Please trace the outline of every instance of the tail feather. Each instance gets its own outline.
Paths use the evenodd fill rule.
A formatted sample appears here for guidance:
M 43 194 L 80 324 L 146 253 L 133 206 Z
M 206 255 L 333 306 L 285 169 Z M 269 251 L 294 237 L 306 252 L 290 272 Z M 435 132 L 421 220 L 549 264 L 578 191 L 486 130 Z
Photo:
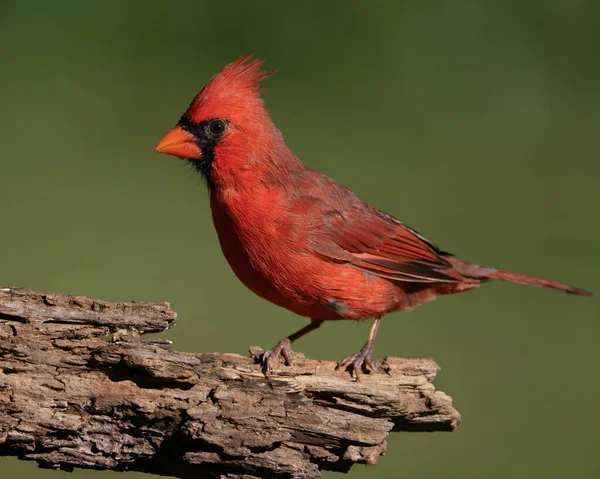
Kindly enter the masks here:
M 530 285 L 563 291 L 569 294 L 572 294 L 586 296 L 592 296 L 592 293 L 582 289 L 576 288 L 563 284 L 527 275 L 500 269 L 496 269 L 495 271 L 485 275 L 485 278 L 503 280 L 520 284 Z
M 479 265 L 461 260 L 457 258 L 448 258 L 448 261 L 453 265 L 454 269 L 467 278 L 472 278 L 478 280 L 494 279 L 507 281 L 520 284 L 530 285 L 562 291 L 571 294 L 586 296 L 592 296 L 591 292 L 559 283 L 532 276 L 505 270 Z

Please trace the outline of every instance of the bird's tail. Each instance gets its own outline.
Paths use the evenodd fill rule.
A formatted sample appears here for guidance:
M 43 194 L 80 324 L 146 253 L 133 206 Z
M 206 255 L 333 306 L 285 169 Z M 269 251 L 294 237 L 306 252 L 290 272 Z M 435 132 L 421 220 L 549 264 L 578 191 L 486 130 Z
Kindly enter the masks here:
M 532 276 L 500 269 L 496 269 L 493 273 L 486 275 L 486 278 L 502 280 L 520 284 L 530 285 L 563 291 L 569 294 L 573 294 L 587 296 L 592 296 L 592 293 L 582 289 L 572 287 L 568 285 L 555 282 Z
M 535 286 L 562 291 L 571 294 L 586 296 L 592 296 L 592 293 L 585 290 L 573 287 L 567 285 L 532 276 L 500 269 L 483 266 L 470 263 L 452 258 L 452 262 L 457 270 L 466 277 L 482 280 L 491 279 L 508 281 L 515 283 Z

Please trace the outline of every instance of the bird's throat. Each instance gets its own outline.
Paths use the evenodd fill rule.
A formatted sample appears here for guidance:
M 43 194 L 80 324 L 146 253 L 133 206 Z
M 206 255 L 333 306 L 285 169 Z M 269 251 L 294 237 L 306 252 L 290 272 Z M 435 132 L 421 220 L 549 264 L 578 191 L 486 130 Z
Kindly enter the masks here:
M 214 182 L 212 176 L 212 169 L 214 158 L 214 152 L 212 148 L 208 151 L 202 151 L 202 159 L 196 160 L 190 160 L 195 170 L 200 173 L 210 188 L 214 187 Z

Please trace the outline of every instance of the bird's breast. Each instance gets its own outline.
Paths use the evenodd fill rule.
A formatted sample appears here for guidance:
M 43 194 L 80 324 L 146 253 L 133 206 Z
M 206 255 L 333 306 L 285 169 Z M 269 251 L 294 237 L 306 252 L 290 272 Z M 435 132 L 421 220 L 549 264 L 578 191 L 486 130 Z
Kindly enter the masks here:
M 228 190 L 225 198 L 211 195 L 211 207 L 213 219 L 223 253 L 235 274 L 248 288 L 261 297 L 281 306 L 289 308 L 289 299 L 284 287 L 294 266 L 293 256 L 297 253 L 290 248 L 293 235 L 285 225 L 285 214 L 281 198 L 277 193 L 264 191 L 249 195 Z

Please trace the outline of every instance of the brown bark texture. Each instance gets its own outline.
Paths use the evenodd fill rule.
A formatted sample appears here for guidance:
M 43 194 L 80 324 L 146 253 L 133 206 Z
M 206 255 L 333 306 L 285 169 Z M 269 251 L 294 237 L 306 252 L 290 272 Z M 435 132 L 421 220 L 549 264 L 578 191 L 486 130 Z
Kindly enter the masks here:
M 35 460 L 42 467 L 70 470 L 77 468 L 143 472 L 185 478 L 321 478 L 321 470 L 347 471 L 355 463 L 375 464 L 386 451 L 386 437 L 390 431 L 452 431 L 461 420 L 448 395 L 434 389 L 432 382 L 439 368 L 432 359 L 386 358 L 376 374 L 363 375 L 358 383 L 344 371 L 336 371 L 334 362 L 311 360 L 297 353 L 292 367 L 281 366 L 267 380 L 256 361 L 261 349 L 254 347 L 248 357 L 235 354 L 177 352 L 170 349 L 168 341 L 141 336 L 162 331 L 175 325 L 176 314 L 167 303 L 117 302 L 4 287 L 0 291 L 0 456 L 13 455 L 25 460 Z

